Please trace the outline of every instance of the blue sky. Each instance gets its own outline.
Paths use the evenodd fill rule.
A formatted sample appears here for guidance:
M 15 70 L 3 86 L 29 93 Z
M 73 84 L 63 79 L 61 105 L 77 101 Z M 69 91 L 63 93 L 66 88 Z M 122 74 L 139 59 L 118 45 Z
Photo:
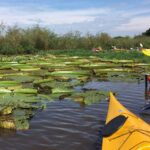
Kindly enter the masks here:
M 23 27 L 29 27 L 38 24 L 43 27 L 49 28 L 57 33 L 62 34 L 71 31 L 79 31 L 84 34 L 88 32 L 95 34 L 101 32 L 106 32 L 113 36 L 124 35 L 136 35 L 141 33 L 150 28 L 150 0 L 124 0 L 126 1 L 118 0 L 73 0 L 15 0 L 0 0 L 0 22 L 11 26 L 16 25 Z

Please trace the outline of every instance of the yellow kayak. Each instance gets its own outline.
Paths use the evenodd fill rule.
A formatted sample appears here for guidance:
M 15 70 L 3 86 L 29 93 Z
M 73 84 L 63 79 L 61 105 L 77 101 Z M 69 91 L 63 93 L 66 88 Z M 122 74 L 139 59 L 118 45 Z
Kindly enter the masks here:
M 150 56 L 150 49 L 142 49 L 143 54 L 146 54 L 144 55 Z
M 102 150 L 150 150 L 150 128 L 149 124 L 148 124 L 131 112 L 119 103 L 112 93 L 110 93 L 110 99 L 107 117 L 106 119 L 106 123 L 103 129 L 102 133 L 103 137 L 102 146 Z

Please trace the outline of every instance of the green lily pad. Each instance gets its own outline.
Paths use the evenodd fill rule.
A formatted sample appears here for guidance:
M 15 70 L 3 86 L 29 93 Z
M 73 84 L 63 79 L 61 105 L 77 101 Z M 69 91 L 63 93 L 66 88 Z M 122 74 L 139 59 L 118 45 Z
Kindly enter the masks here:
M 51 73 L 48 73 L 47 75 L 52 77 L 56 79 L 58 78 L 60 80 L 66 80 L 66 81 L 70 79 L 78 79 L 80 77 L 89 76 L 90 74 L 90 72 L 88 71 L 83 70 L 81 71 L 55 71 Z
M 11 129 L 16 129 L 15 123 L 13 118 L 10 116 L 1 116 L 0 119 L 0 128 Z
M 10 106 L 0 106 L 0 114 L 3 115 L 7 115 L 12 113 L 13 108 Z
M 134 63 L 134 60 L 114 60 L 116 59 L 112 60 L 111 62 L 116 63 Z
M 94 69 L 95 74 L 97 75 L 102 73 L 103 72 L 133 72 L 133 70 L 132 69 L 122 68 L 109 68 L 105 69 Z
M 28 130 L 29 128 L 29 121 L 24 119 L 25 120 L 15 120 L 15 128 L 18 130 Z
M 56 71 L 51 73 L 51 75 L 57 76 L 58 74 L 58 76 L 61 75 L 89 75 L 90 72 L 89 71 L 85 71 L 84 69 L 84 71 L 82 70 L 80 71 Z
M 41 94 L 38 95 L 41 100 L 42 98 L 42 101 L 51 101 L 51 102 L 55 100 L 58 100 L 63 99 L 71 95 L 69 94 L 71 93 L 55 93 L 47 95 Z
M 52 89 L 52 93 L 70 93 L 74 92 L 74 90 L 67 88 L 61 88 L 57 87 L 59 88 L 54 88 Z
M 100 62 L 102 63 L 94 63 L 82 65 L 80 66 L 81 68 L 90 69 L 97 69 L 102 68 L 100 69 L 110 68 L 119 67 L 122 65 L 118 64 L 108 63 L 104 63 Z
M 46 79 L 36 80 L 32 83 L 35 85 L 38 85 L 43 83 L 47 83 L 48 82 L 53 81 L 53 78 L 50 78 Z
M 5 88 L 9 90 L 12 90 L 17 89 L 22 87 L 22 85 L 15 81 L 0 81 L 0 87 Z
M 72 94 L 71 98 L 75 101 L 83 103 L 87 105 L 89 105 L 100 102 L 100 101 L 106 99 L 104 98 L 108 97 L 108 92 L 104 91 L 100 91 L 92 90 L 94 91 L 90 90 L 92 91 L 87 91 L 83 92 L 75 93 Z
M 22 83 L 28 83 L 32 82 L 37 79 L 40 79 L 40 77 L 31 76 L 27 75 L 8 75 L 7 77 L 7 75 L 3 77 L 4 79 L 11 80 Z
M 37 94 L 37 90 L 35 89 L 26 88 L 24 89 L 17 89 L 12 92 L 16 93 L 27 94 Z
M 10 93 L 12 94 L 1 94 L 0 97 L 0 114 L 4 116 L 9 115 L 11 119 L 10 120 L 12 121 L 7 120 L 7 117 L 2 117 L 5 119 L 1 120 L 0 118 L 0 127 L 4 128 L 20 130 L 24 130 L 29 129 L 29 120 L 34 114 L 35 109 L 37 109 L 41 107 L 38 103 L 41 101 L 37 98 L 39 97 L 35 97 L 29 94 L 29 96 L 28 96 L 25 94 L 14 94 Z
M 0 94 L 11 93 L 12 91 L 2 87 L 0 87 Z
M 68 82 L 64 82 L 54 81 L 46 82 L 36 85 L 36 86 L 40 93 L 48 93 L 46 94 L 55 93 L 72 93 L 73 91 L 72 87 L 73 88 L 75 86 L 81 85 L 82 83 L 80 81 L 76 80 L 74 81 Z
M 33 71 L 40 70 L 40 67 L 32 66 L 30 66 L 26 64 L 18 64 L 11 67 L 12 70 L 23 71 Z
M 38 103 L 39 101 L 37 97 L 31 95 L 21 94 L 15 94 L 9 93 L 11 94 L 7 93 L 9 94 L 4 94 L 0 95 L 0 106 L 10 106 L 14 108 L 31 108 L 33 109 L 37 107 L 32 104 L 34 103 Z

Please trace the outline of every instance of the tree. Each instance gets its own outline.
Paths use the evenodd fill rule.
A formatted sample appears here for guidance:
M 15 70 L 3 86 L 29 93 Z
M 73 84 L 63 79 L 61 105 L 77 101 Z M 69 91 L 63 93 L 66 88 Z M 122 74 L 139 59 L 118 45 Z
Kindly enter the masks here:
M 150 28 L 143 33 L 142 34 L 142 35 L 149 36 L 150 36 Z

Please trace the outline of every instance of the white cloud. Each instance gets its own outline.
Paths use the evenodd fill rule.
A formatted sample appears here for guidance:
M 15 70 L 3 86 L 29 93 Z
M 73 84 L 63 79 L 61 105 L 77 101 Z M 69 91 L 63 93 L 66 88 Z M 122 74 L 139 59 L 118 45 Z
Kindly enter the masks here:
M 38 7 L 34 7 L 30 6 L 31 7 L 23 6 L 18 7 L 12 6 L 13 7 L 7 6 L 0 6 L 0 23 L 1 21 L 9 25 L 16 25 L 16 24 L 22 27 L 27 26 L 31 26 L 37 24 L 50 28 L 54 30 L 58 33 L 65 33 L 71 30 L 73 31 L 78 30 L 82 32 L 83 33 L 87 33 L 88 31 L 94 34 L 98 32 L 106 32 L 112 35 L 120 35 L 118 34 L 125 35 L 134 35 L 132 34 L 143 32 L 150 27 L 150 9 L 141 7 L 137 9 L 130 9 L 128 10 L 120 8 L 121 9 L 116 9 L 108 7 L 109 8 L 98 7 L 100 8 L 91 8 L 75 10 L 58 10 L 50 8 L 47 7 L 47 6 L 39 8 L 39 5 Z
M 9 25 L 17 24 L 20 25 L 30 25 L 38 23 L 41 24 L 46 25 L 50 25 L 67 24 L 80 23 L 85 22 L 94 21 L 97 16 L 100 15 L 108 13 L 109 9 L 104 9 L 98 8 L 100 9 L 94 8 L 90 9 L 78 10 L 61 10 L 63 11 L 57 10 L 47 10 L 43 11 L 39 10 L 33 11 L 30 9 L 22 9 L 24 10 L 13 8 L 14 7 L 7 8 L 9 7 L 0 7 L 0 21 L 4 21 L 3 22 L 8 24 Z
M 149 28 L 150 26 L 150 16 L 138 16 L 140 17 L 136 17 L 132 19 L 128 22 L 121 25 L 116 28 L 117 31 L 125 31 L 130 32 L 128 31 L 133 32 L 142 32 Z

